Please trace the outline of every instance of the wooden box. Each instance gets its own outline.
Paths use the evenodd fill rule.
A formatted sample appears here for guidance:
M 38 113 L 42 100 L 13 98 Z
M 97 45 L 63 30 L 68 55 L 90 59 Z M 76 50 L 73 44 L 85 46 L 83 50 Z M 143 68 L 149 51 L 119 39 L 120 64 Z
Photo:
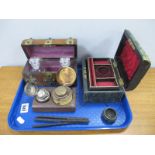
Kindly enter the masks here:
M 85 102 L 120 102 L 126 90 L 131 90 L 135 88 L 139 83 L 143 77 L 145 75 L 151 64 L 151 63 L 148 57 L 144 51 L 131 33 L 127 30 L 125 30 L 115 55 L 114 59 L 108 58 L 91 58 L 91 57 L 84 60 L 82 65 L 83 69 L 83 80 L 84 94 L 84 98 Z

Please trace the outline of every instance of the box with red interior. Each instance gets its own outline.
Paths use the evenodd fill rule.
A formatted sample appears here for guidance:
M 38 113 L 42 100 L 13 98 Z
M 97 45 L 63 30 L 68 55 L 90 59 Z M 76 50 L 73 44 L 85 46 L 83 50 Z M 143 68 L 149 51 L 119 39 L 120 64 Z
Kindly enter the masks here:
M 125 30 L 115 55 L 114 59 L 108 58 L 92 58 L 90 57 L 85 60 L 82 62 L 83 72 L 83 77 L 84 97 L 84 101 L 87 102 L 120 102 L 125 93 L 125 90 L 131 90 L 135 88 L 143 77 L 149 68 L 151 64 L 149 58 L 131 33 L 127 30 Z

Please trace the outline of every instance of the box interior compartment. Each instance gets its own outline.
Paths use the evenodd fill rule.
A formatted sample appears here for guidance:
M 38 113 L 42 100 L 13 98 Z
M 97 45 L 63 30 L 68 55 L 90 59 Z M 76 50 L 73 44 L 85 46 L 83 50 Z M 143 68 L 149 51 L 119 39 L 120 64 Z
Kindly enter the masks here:
M 59 61 L 61 60 L 57 58 L 58 59 L 54 58 L 56 59 L 41 59 L 40 64 L 40 70 L 44 72 L 56 72 L 62 67 Z M 25 66 L 25 70 L 30 71 L 32 70 L 32 66 L 30 65 L 28 61 L 27 60 L 27 64 Z M 71 63 L 70 66 L 74 68 L 76 67 L 76 59 L 71 59 Z
M 102 58 L 88 58 L 87 60 L 89 81 L 89 88 L 96 88 L 94 89 L 101 88 L 115 88 L 119 87 L 117 81 L 116 77 L 111 60 L 110 59 Z
M 112 68 L 111 65 L 94 65 L 95 72 L 96 78 L 97 79 L 103 78 L 101 79 L 108 78 L 114 78 L 114 73 Z
M 97 59 L 93 58 L 93 61 L 94 65 L 110 65 L 112 63 L 107 59 L 103 59 L 101 58 L 102 59 L 98 58 L 100 59 L 95 58 Z
M 96 86 L 106 86 L 104 87 L 113 86 L 117 86 L 117 84 L 115 80 L 116 79 L 97 79 L 96 82 Z
M 76 48 L 75 50 L 76 46 L 74 45 L 53 45 L 47 46 L 47 45 L 45 46 L 41 45 L 43 46 L 35 45 L 31 45 L 27 46 L 23 46 L 23 49 L 25 53 L 28 58 L 32 57 L 47 58 L 56 58 L 65 57 L 72 58 L 76 57 Z

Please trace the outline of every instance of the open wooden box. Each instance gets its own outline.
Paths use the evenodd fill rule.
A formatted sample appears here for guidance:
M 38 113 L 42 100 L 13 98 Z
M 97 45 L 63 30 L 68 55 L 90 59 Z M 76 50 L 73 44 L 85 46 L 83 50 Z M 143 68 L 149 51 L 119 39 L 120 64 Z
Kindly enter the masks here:
M 83 61 L 83 78 L 84 94 L 84 98 L 85 102 L 120 102 L 125 92 L 125 90 L 131 90 L 135 88 L 139 83 L 149 68 L 151 64 L 149 58 L 140 46 L 139 44 L 133 36 L 128 30 L 125 30 L 114 58 L 115 59 L 107 58 L 87 58 L 87 59 Z
M 67 38 L 69 39 L 27 39 L 23 41 L 21 45 L 26 56 L 28 60 L 25 65 L 24 67 L 23 74 L 23 79 L 27 82 L 37 85 L 46 86 L 54 85 L 57 84 L 56 81 L 56 74 L 62 67 L 60 63 L 60 59 L 63 58 L 69 58 L 70 60 L 70 67 L 74 68 L 76 71 L 77 65 L 77 60 L 76 62 L 77 56 L 77 40 L 72 38 Z M 40 69 L 38 70 L 34 70 L 29 62 L 30 57 L 31 58 L 39 58 L 40 60 Z

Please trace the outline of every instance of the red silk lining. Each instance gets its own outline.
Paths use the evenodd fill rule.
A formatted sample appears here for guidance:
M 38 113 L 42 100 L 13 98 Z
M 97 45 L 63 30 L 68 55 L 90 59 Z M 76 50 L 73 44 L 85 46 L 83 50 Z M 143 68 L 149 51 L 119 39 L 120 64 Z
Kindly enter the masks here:
M 128 80 L 131 80 L 140 63 L 139 57 L 138 56 L 134 49 L 132 48 L 128 41 L 127 42 L 126 40 L 125 45 L 120 55 L 120 59 L 123 64 L 125 72 L 127 73 Z

